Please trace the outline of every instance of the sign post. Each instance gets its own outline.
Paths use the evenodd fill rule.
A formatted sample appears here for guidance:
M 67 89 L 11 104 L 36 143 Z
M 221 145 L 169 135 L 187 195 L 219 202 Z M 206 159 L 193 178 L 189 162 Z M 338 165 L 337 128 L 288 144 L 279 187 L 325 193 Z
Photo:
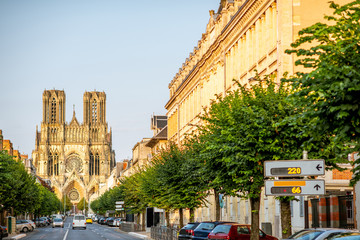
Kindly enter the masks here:
M 325 165 L 324 160 L 281 160 L 277 161 L 265 161 L 264 164 L 265 169 L 264 173 L 265 177 L 287 177 L 310 176 L 319 176 L 325 174 Z
M 124 201 L 116 201 L 115 210 L 118 211 L 122 211 L 125 209 L 123 207 Z
M 264 177 L 290 177 L 319 176 L 325 174 L 325 164 L 324 160 L 281 160 L 277 161 L 264 161 Z M 325 180 L 291 179 L 282 179 L 280 180 L 265 180 L 265 195 L 272 196 L 290 196 L 313 195 L 325 195 Z
M 269 196 L 289 196 L 310 195 L 325 195 L 325 184 L 324 180 L 315 180 L 295 179 L 297 180 L 291 179 L 293 180 L 269 180 L 265 181 L 265 194 Z

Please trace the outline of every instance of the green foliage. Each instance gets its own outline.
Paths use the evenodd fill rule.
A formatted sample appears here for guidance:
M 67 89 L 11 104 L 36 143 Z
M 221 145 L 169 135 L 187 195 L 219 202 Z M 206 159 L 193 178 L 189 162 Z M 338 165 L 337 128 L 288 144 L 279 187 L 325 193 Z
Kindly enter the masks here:
M 305 130 L 312 139 L 318 140 L 319 137 L 326 135 L 334 136 L 332 147 L 339 149 L 337 153 L 338 158 L 345 159 L 348 153 L 359 151 L 360 123 L 360 56 L 359 52 L 360 48 L 360 1 L 357 0 L 343 6 L 338 5 L 333 2 L 330 3 L 330 7 L 334 10 L 333 16 L 326 16 L 325 19 L 331 22 L 328 24 L 318 23 L 306 28 L 299 32 L 300 37 L 296 42 L 291 45 L 293 49 L 285 51 L 290 54 L 295 53 L 299 58 L 295 63 L 308 69 L 307 73 L 299 72 L 295 76 L 285 80 L 291 83 L 295 91 L 293 95 L 293 99 L 298 107 L 304 110 L 301 116 L 302 119 L 306 119 L 310 123 Z M 352 182 L 353 184 L 360 179 L 360 164 L 354 170 L 355 176 Z M 344 146 L 347 147 L 346 151 L 341 151 Z M 308 48 L 308 43 L 312 44 L 312 48 Z M 356 164 L 360 163 L 359 159 Z M 302 48 L 305 44 L 306 48 Z
M 19 161 L 14 160 L 13 157 L 8 155 L 6 151 L 0 151 L 0 204 L 0 211 L 13 209 L 16 215 L 27 212 L 34 213 L 34 212 L 46 215 L 59 210 L 60 202 L 56 195 L 37 183 L 32 175 L 28 174 L 23 164 Z
M 83 209 L 84 211 L 84 198 L 82 198 L 77 205 L 77 208 L 82 211 Z M 88 203 L 89 202 L 85 201 L 85 210 L 88 211 Z
M 90 203 L 90 207 L 94 212 L 104 214 L 108 210 L 115 210 L 115 202 L 123 200 L 124 196 L 122 187 L 115 187 L 107 191 L 97 199 L 93 201 Z M 87 203 L 86 205 L 86 209 L 88 207 Z M 81 211 L 83 209 L 84 209 L 82 205 Z
M 167 209 L 175 209 L 188 208 L 192 209 L 197 208 L 204 204 L 206 195 L 204 190 L 206 189 L 203 183 L 202 177 L 198 170 L 199 166 L 196 161 L 194 161 L 193 153 L 191 148 L 179 148 L 175 143 L 170 143 L 168 148 L 163 150 L 160 154 L 155 157 L 154 162 L 155 163 L 154 168 L 155 173 L 152 173 L 152 176 L 156 176 L 157 182 L 158 180 L 157 188 L 161 190 L 159 197 L 160 199 L 160 205 L 159 207 Z
M 64 197 L 66 198 L 62 198 L 61 201 L 61 211 L 64 211 L 64 206 L 65 208 L 65 210 L 66 212 L 71 210 L 73 205 L 71 202 L 69 197 Z

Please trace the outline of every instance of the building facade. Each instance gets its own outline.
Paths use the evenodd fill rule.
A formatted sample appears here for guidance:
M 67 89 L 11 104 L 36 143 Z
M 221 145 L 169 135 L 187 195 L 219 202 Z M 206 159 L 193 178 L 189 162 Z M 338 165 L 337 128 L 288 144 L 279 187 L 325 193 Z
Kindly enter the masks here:
M 85 92 L 83 98 L 83 124 L 79 123 L 75 115 L 75 109 L 70 123 L 65 122 L 65 92 L 60 90 L 45 90 L 43 94 L 43 115 L 40 132 L 36 129 L 35 149 L 32 154 L 33 161 L 37 171 L 37 175 L 44 179 L 50 180 L 55 193 L 61 199 L 66 195 L 75 206 L 84 196 L 87 201 L 92 201 L 102 194 L 107 189 L 106 184 L 108 178 L 115 165 L 115 154 L 112 148 L 112 131 L 108 129 L 108 125 L 106 121 L 106 94 L 103 92 Z
M 290 49 L 290 44 L 298 38 L 298 31 L 315 23 L 324 21 L 324 14 L 332 14 L 328 1 L 324 0 L 315 1 L 309 0 L 222 0 L 217 11 L 211 10 L 209 22 L 206 27 L 206 31 L 194 49 L 169 84 L 170 97 L 166 105 L 168 121 L 168 140 L 180 144 L 186 135 L 197 128 L 201 123 L 197 117 L 205 107 L 209 107 L 216 94 L 224 96 L 226 92 L 235 88 L 237 84 L 232 80 L 236 80 L 246 86 L 255 75 L 255 70 L 262 76 L 269 74 L 276 74 L 278 82 L 286 71 L 291 75 L 295 72 L 303 70 L 295 65 L 295 57 L 284 53 L 285 49 Z M 250 223 L 250 202 L 233 197 L 225 198 L 224 207 L 221 212 L 221 219 L 243 223 Z M 280 207 L 275 198 L 263 196 L 261 203 L 260 223 L 270 223 L 269 233 L 281 238 L 280 215 Z M 215 212 L 213 196 L 210 196 L 208 207 L 199 208 L 195 213 L 195 221 L 215 220 Z M 331 189 L 331 194 L 335 193 L 351 191 L 352 189 L 348 187 L 348 179 L 338 181 L 333 178 L 327 177 L 327 188 Z M 294 221 L 298 221 L 296 228 L 304 228 L 306 221 L 314 220 L 294 215 Z M 175 212 L 172 216 L 172 222 L 178 222 L 178 216 Z M 341 5 L 351 0 L 335 0 Z M 301 198 L 302 206 L 307 199 Z M 331 172 L 326 175 L 333 176 Z

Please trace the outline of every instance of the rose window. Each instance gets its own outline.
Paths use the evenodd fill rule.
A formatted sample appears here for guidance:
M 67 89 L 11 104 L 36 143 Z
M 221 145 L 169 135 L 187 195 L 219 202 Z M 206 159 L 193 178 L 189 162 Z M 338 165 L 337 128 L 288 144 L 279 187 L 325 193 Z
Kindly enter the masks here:
M 66 162 L 66 172 L 70 172 L 74 170 L 74 169 L 79 172 L 83 171 L 82 170 L 82 163 L 80 157 L 76 154 L 74 154 L 69 156 Z
M 70 189 L 69 195 L 68 193 L 69 198 L 71 201 L 75 201 L 79 200 L 79 193 L 74 187 L 71 191 Z

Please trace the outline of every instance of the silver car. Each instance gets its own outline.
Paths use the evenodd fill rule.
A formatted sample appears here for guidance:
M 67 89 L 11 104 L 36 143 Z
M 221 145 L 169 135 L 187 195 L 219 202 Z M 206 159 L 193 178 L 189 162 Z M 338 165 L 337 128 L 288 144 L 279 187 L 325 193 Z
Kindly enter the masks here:
M 304 229 L 290 236 L 288 239 L 305 240 L 323 240 L 339 234 L 341 233 L 348 232 L 358 232 L 355 230 L 346 229 L 330 228 L 311 228 L 309 229 Z
M 64 223 L 62 218 L 55 218 L 54 220 L 53 218 L 52 226 L 53 228 L 57 227 L 61 227 L 64 228 Z
M 30 223 L 26 220 L 16 220 L 16 231 L 23 232 L 25 233 L 33 230 L 33 228 Z

